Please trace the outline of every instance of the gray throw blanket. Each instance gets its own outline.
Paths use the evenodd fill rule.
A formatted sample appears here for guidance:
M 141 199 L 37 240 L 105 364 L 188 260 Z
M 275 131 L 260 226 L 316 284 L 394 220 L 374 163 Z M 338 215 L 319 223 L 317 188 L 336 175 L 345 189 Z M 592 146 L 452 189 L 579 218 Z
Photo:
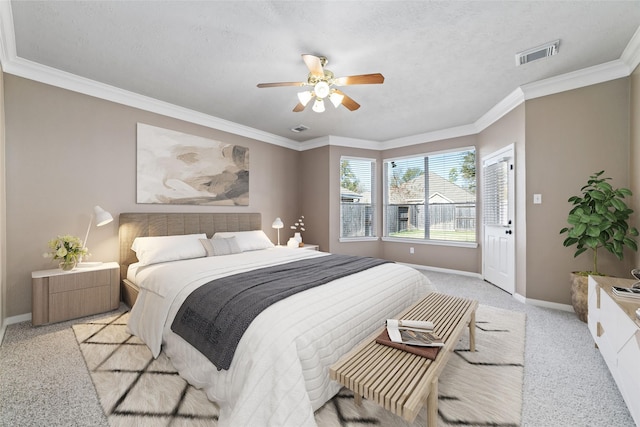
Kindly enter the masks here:
M 257 315 L 272 304 L 294 294 L 373 267 L 391 261 L 364 257 L 332 254 L 320 257 L 290 262 L 285 264 L 268 267 L 216 279 L 198 288 L 187 297 L 178 312 L 172 324 L 171 329 L 201 352 L 220 370 L 229 368 L 237 346 L 245 330 Z

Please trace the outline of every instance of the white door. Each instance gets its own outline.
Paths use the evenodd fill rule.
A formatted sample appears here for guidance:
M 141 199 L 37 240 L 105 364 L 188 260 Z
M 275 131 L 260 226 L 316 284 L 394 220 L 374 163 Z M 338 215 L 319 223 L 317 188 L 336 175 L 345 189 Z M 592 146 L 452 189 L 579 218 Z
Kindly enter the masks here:
M 510 145 L 482 159 L 483 185 L 483 198 L 482 202 L 483 212 L 483 276 L 485 280 L 501 288 L 512 295 L 515 291 L 515 260 L 514 175 L 514 147 Z

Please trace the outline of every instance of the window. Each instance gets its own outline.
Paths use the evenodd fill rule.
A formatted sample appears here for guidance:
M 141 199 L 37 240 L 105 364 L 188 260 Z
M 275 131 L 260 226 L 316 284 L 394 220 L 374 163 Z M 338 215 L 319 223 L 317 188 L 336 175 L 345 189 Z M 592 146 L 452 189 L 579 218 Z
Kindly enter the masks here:
M 375 159 L 362 159 L 342 157 L 340 161 L 340 221 L 341 225 L 340 238 L 358 238 L 375 237 L 375 225 L 374 220 L 375 214 L 374 193 Z
M 407 158 L 384 160 L 385 215 L 385 237 L 456 242 L 476 242 L 476 164 L 474 147 L 459 151 L 443 152 Z

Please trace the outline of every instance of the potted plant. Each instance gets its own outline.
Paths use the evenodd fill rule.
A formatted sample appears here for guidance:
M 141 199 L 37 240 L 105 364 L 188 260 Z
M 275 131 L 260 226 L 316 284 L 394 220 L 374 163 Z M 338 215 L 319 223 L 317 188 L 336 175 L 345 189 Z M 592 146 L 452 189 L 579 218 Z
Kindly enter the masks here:
M 604 171 L 600 171 L 590 176 L 586 186 L 582 186 L 580 195 L 572 196 L 568 200 L 573 206 L 569 213 L 567 220 L 569 226 L 562 229 L 559 233 L 568 235 L 562 244 L 566 247 L 576 246 L 575 257 L 591 249 L 592 254 L 592 271 L 578 272 L 572 272 L 572 285 L 571 290 L 573 307 L 581 321 L 587 322 L 587 276 L 592 275 L 604 275 L 598 271 L 598 249 L 603 248 L 616 256 L 619 260 L 623 259 L 625 246 L 636 251 L 638 246 L 633 236 L 638 236 L 638 229 L 629 226 L 628 221 L 633 211 L 624 203 L 624 198 L 633 194 L 628 188 L 615 189 L 607 182 L 612 178 L 602 178 Z

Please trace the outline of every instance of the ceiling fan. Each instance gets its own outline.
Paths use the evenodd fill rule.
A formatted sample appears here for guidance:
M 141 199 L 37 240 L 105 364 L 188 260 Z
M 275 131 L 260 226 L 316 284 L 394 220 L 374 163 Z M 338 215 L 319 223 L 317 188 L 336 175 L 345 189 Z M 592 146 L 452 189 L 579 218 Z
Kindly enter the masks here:
M 324 101 L 327 97 L 336 108 L 341 104 L 351 111 L 357 110 L 360 106 L 359 104 L 334 86 L 343 86 L 361 84 L 382 84 L 384 81 L 384 76 L 379 73 L 358 75 L 335 78 L 333 72 L 324 68 L 328 61 L 326 57 L 307 54 L 303 54 L 302 58 L 309 70 L 307 80 L 303 82 L 291 82 L 261 83 L 257 85 L 258 88 L 292 86 L 310 86 L 311 90 L 304 91 L 298 93 L 299 102 L 292 111 L 297 112 L 302 112 L 310 100 L 315 99 L 312 110 L 320 113 L 325 111 Z

